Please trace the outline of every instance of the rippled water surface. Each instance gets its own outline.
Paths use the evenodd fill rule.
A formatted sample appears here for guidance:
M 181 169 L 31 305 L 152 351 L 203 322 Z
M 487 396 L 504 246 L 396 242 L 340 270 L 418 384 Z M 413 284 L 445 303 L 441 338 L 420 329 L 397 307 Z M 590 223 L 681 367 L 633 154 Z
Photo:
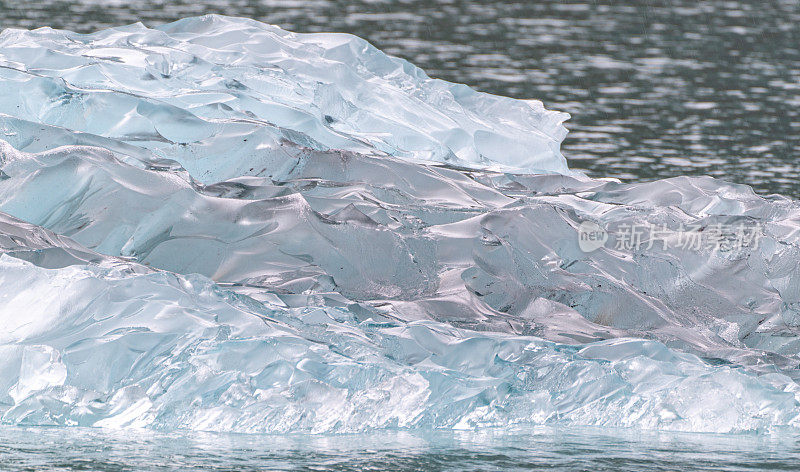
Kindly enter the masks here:
M 660 433 L 633 433 L 629 431 L 602 431 L 594 429 L 564 431 L 546 428 L 512 434 L 500 431 L 477 433 L 438 433 L 416 434 L 401 432 L 364 435 L 322 436 L 289 436 L 229 435 L 193 433 L 164 435 L 159 433 L 106 431 L 76 428 L 65 442 L 62 430 L 54 428 L 0 428 L 0 469 L 4 470 L 181 471 L 335 470 L 342 471 L 386 470 L 409 471 L 479 470 L 484 471 L 548 470 L 557 471 L 608 471 L 629 470 L 652 471 L 716 471 L 796 470 L 798 447 L 797 438 L 768 438 L 753 436 L 730 436 Z
M 570 134 L 562 147 L 572 167 L 586 169 L 593 176 L 613 176 L 626 180 L 646 180 L 681 175 L 709 175 L 751 185 L 759 192 L 800 196 L 800 26 L 800 3 L 793 0 L 755 1 L 660 2 L 556 1 L 516 1 L 472 2 L 456 0 L 430 1 L 223 0 L 127 1 L 80 0 L 72 2 L 17 1 L 1 0 L 0 26 L 32 28 L 47 25 L 85 32 L 140 20 L 150 25 L 210 12 L 254 18 L 300 32 L 333 31 L 350 32 L 365 38 L 388 53 L 404 57 L 436 76 L 491 92 L 516 97 L 542 99 L 548 107 L 571 113 Z

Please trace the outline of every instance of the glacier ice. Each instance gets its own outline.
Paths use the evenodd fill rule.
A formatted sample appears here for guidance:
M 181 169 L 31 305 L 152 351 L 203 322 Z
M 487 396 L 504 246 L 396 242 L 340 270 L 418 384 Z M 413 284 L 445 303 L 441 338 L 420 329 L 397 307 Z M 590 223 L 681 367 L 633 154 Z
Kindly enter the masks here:
M 541 103 L 493 96 L 431 78 L 404 60 L 387 56 L 357 37 L 338 34 L 295 34 L 250 20 L 207 15 L 152 29 L 139 24 L 84 35 L 50 29 L 2 31 L 0 38 L 0 423 L 43 424 L 255 432 L 349 432 L 385 428 L 471 428 L 517 424 L 559 423 L 705 431 L 762 431 L 799 427 L 800 405 L 800 204 L 785 197 L 755 195 L 750 188 L 707 178 L 679 178 L 632 184 L 590 178 L 569 170 L 559 150 L 567 114 L 545 110 Z M 710 234 L 718 225 L 757 227 L 759 244 L 726 251 L 717 248 L 639 247 L 629 251 L 609 243 L 588 254 L 579 248 L 579 229 L 587 220 L 603 228 L 642 225 L 676 228 L 691 224 Z
M 654 341 L 625 338 L 592 343 L 579 347 L 549 342 L 535 337 L 467 330 L 432 321 L 359 320 L 357 314 L 347 309 L 311 305 L 293 310 L 281 304 L 258 303 L 222 290 L 203 276 L 181 276 L 164 271 L 133 274 L 123 266 L 47 269 L 4 255 L 0 257 L 0 278 L 5 294 L 0 319 L 2 421 L 18 424 L 175 428 L 243 432 L 351 432 L 382 428 L 435 427 L 464 428 L 558 421 L 579 424 L 727 430 L 764 430 L 777 426 L 796 426 L 798 403 L 795 393 L 727 366 L 709 366 L 695 356 L 675 352 Z
M 406 61 L 385 55 L 361 39 L 346 34 L 297 34 L 250 20 L 211 16 L 183 20 L 154 30 L 138 24 L 87 35 L 43 28 L 35 31 L 5 30 L 0 37 L 0 79 L 5 85 L 0 92 L 0 113 L 131 143 L 143 143 L 158 156 L 176 160 L 198 180 L 210 183 L 244 175 L 270 174 L 275 161 L 286 161 L 285 141 L 315 150 L 342 150 L 453 164 L 531 171 L 569 172 L 558 147 L 567 132 L 562 124 L 568 114 L 545 110 L 541 102 L 516 100 L 476 92 L 465 86 L 428 78 L 423 72 Z M 222 162 L 215 156 L 237 147 L 238 153 Z

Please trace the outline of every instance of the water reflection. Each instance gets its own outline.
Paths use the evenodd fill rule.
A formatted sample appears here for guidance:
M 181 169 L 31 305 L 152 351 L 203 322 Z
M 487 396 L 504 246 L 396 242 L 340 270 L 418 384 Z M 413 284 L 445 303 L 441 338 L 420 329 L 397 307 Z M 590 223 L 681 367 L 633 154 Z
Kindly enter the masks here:
M 170 433 L 130 430 L 126 431 L 85 428 L 34 428 L 0 427 L 0 469 L 7 470 L 197 471 L 318 470 L 358 471 L 363 470 L 541 470 L 566 471 L 581 470 L 604 471 L 629 470 L 727 471 L 796 470 L 800 460 L 798 438 L 790 436 L 721 435 L 613 430 L 608 431 L 595 428 L 561 430 L 554 428 L 529 426 L 516 431 L 455 432 L 451 431 L 408 432 L 400 431 L 353 435 L 326 436 L 292 435 L 284 436 L 240 435 L 187 432 Z

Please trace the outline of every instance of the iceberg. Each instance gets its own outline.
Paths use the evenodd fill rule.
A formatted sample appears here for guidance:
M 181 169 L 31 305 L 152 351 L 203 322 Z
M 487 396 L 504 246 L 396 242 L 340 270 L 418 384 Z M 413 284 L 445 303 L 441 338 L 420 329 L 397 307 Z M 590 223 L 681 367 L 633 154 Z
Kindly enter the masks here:
M 682 177 L 638 184 L 591 178 L 569 169 L 559 149 L 567 114 L 546 110 L 540 102 L 493 96 L 430 77 L 404 60 L 385 55 L 361 39 L 343 34 L 295 34 L 251 20 L 206 15 L 155 28 L 137 24 L 86 35 L 50 29 L 2 31 L 0 42 L 0 423 L 250 432 L 356 432 L 383 429 L 466 429 L 510 425 L 569 424 L 719 432 L 800 429 L 800 204 L 786 197 L 756 195 L 750 188 L 709 178 Z

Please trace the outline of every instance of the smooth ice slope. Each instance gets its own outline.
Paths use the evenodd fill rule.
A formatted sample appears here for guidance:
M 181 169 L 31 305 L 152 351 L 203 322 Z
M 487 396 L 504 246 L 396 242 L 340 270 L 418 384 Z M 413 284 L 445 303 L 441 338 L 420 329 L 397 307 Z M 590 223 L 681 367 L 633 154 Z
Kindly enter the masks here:
M 152 149 L 157 155 L 177 160 L 198 179 L 208 183 L 242 175 L 270 175 L 275 162 L 290 159 L 283 148 L 301 146 L 317 150 L 335 149 L 454 164 L 525 171 L 569 172 L 558 146 L 567 132 L 561 124 L 569 115 L 545 110 L 540 101 L 522 101 L 475 92 L 468 87 L 428 78 L 424 72 L 403 60 L 385 55 L 360 38 L 344 34 L 297 34 L 250 20 L 210 16 L 188 19 L 153 30 L 138 24 L 87 35 L 47 29 L 33 31 L 5 30 L 0 41 L 0 79 L 5 85 L 0 92 L 0 113 L 107 137 Z M 218 156 L 233 149 L 238 151 L 221 161 Z
M 706 431 L 797 429 L 800 364 L 800 204 L 787 198 L 756 196 L 749 188 L 705 178 L 680 178 L 633 184 L 594 180 L 569 172 L 558 149 L 566 114 L 544 110 L 540 103 L 492 96 L 424 76 L 422 71 L 347 34 L 298 35 L 249 20 L 211 16 L 184 20 L 155 29 L 135 25 L 84 35 L 50 29 L 0 33 L 0 421 L 7 423 L 201 429 L 246 432 L 347 432 L 386 428 L 470 428 L 509 424 L 565 423 Z M 679 247 L 682 226 L 704 235 L 741 225 L 754 230 L 758 242 L 724 250 L 709 246 Z M 671 245 L 646 239 L 637 248 L 620 245 L 624 227 L 664 227 Z M 607 243 L 584 253 L 578 239 L 587 223 L 610 230 Z

